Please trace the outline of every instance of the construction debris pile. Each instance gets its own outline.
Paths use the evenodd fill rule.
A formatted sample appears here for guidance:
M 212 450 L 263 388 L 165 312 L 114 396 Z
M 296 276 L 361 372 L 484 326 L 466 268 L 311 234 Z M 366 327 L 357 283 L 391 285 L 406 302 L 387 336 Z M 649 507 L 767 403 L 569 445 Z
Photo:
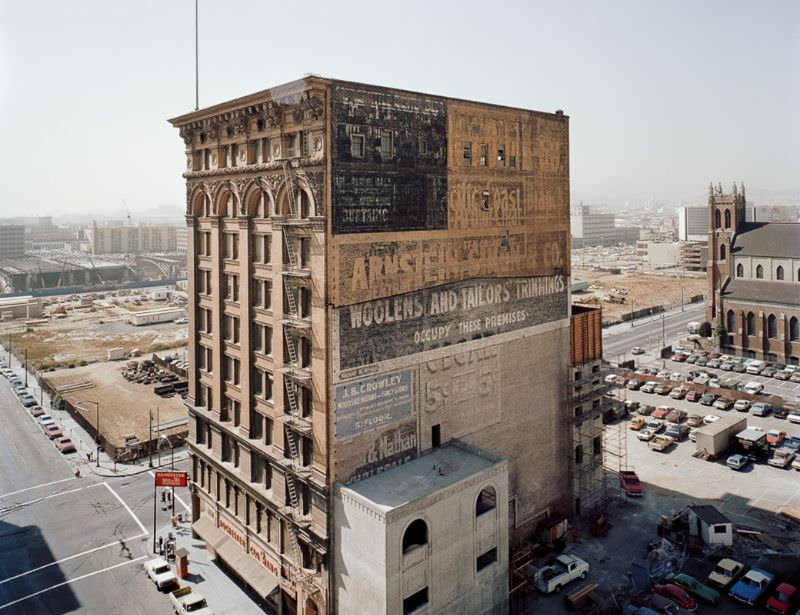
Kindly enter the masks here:
M 184 399 L 188 396 L 188 385 L 187 381 L 180 381 L 178 376 L 162 368 L 149 358 L 141 361 L 129 360 L 121 369 L 122 376 L 128 381 L 146 385 L 156 384 L 153 390 L 155 394 L 166 398 L 178 394 Z

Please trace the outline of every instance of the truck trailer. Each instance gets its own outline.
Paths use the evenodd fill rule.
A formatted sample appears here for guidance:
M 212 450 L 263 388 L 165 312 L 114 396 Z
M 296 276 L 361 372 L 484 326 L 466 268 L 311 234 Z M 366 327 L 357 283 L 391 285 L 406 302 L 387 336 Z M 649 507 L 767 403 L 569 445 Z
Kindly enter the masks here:
M 695 432 L 696 440 L 696 451 L 713 460 L 730 448 L 734 437 L 747 428 L 747 417 L 732 415 L 724 415 L 714 422 L 700 428 Z

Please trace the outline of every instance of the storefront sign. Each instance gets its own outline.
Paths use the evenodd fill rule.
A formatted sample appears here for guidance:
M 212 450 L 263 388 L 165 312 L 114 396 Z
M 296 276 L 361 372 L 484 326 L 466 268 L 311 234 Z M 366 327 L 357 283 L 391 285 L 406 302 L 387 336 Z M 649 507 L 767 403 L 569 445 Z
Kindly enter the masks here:
M 169 471 L 157 471 L 155 474 L 155 483 L 157 487 L 186 487 L 188 482 L 187 476 L 187 472 Z

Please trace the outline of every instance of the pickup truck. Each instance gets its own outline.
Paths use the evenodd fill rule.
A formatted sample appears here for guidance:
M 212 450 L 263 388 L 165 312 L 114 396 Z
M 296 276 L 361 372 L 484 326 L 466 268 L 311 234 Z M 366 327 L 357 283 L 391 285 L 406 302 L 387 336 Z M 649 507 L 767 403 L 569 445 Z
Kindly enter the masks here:
M 213 611 L 208 606 L 205 598 L 198 593 L 193 593 L 191 587 L 187 586 L 170 592 L 170 600 L 172 604 L 174 612 L 179 615 L 184 615 L 190 613 L 197 615 L 213 615 Z
M 162 558 L 158 557 L 144 562 L 144 568 L 149 578 L 154 582 L 158 589 L 162 589 L 173 585 L 177 585 L 178 581 L 176 576 L 168 562 Z
M 624 470 L 619 472 L 619 478 L 621 487 L 626 494 L 630 496 L 639 497 L 643 495 L 643 487 L 635 471 L 629 470 Z
M 782 468 L 786 468 L 790 466 L 795 456 L 795 452 L 792 448 L 785 447 L 775 449 L 772 456 L 768 459 L 767 463 L 772 466 Z
M 547 594 L 557 592 L 566 584 L 578 578 L 585 579 L 588 574 L 589 568 L 589 564 L 585 561 L 575 556 L 562 554 L 555 558 L 555 564 L 546 566 L 537 571 L 535 578 L 535 585 L 540 592 Z
M 648 443 L 649 447 L 653 450 L 657 451 L 662 452 L 668 449 L 674 442 L 674 438 L 664 435 L 657 435 Z

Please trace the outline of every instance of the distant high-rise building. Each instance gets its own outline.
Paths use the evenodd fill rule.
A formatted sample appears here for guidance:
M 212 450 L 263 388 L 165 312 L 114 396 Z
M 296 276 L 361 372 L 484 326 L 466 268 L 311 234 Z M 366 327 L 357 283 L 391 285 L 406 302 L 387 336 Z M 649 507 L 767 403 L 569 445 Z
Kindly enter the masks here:
M 678 209 L 678 239 L 682 241 L 707 241 L 708 237 L 708 218 L 707 207 L 703 206 L 683 206 Z
M 622 244 L 634 244 L 640 237 L 640 229 L 635 227 L 616 227 L 614 214 L 592 212 L 590 206 L 581 204 L 573 209 L 570 221 L 573 247 L 594 246 L 604 246 Z
M 118 224 L 101 226 L 94 222 L 89 230 L 89 237 L 92 254 L 132 254 L 155 253 L 175 253 L 177 249 L 177 226 L 170 224 L 157 224 L 149 225 L 145 224 L 129 225 Z
M 21 258 L 25 256 L 25 227 L 21 225 L 9 224 L 0 224 L 0 259 L 10 259 Z
M 174 118 L 187 149 L 188 283 L 190 301 L 189 394 L 193 529 L 220 560 L 282 613 L 498 613 L 507 611 L 509 548 L 540 528 L 557 527 L 572 508 L 567 393 L 570 370 L 568 118 L 561 113 L 543 113 L 316 77 L 310 77 Z

